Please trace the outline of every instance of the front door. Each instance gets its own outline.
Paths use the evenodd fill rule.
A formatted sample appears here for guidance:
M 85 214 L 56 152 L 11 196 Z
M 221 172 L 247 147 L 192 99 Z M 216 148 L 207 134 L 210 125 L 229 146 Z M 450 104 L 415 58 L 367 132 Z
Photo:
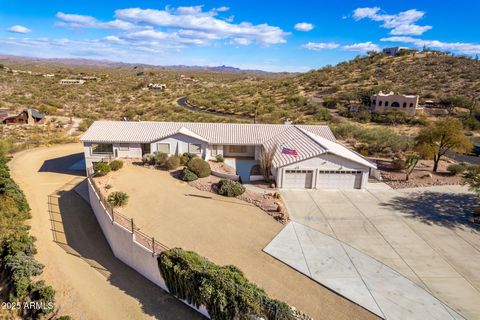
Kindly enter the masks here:
M 142 144 L 141 146 L 142 152 L 142 156 L 146 154 L 150 154 L 151 152 L 151 144 L 149 143 L 147 144 Z

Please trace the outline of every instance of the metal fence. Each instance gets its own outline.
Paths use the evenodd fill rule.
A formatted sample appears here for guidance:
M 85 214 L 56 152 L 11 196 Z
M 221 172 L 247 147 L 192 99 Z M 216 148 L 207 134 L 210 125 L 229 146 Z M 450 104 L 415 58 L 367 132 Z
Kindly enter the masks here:
M 140 231 L 138 227 L 135 226 L 133 219 L 126 216 L 122 214 L 117 211 L 109 204 L 107 200 L 103 195 L 95 180 L 93 178 L 93 169 L 88 167 L 87 172 L 88 181 L 90 182 L 98 196 L 98 199 L 105 208 L 105 212 L 109 217 L 112 222 L 117 224 L 121 226 L 129 231 L 136 242 L 148 249 L 154 254 L 162 252 L 170 249 L 165 245 L 159 242 L 152 237 Z

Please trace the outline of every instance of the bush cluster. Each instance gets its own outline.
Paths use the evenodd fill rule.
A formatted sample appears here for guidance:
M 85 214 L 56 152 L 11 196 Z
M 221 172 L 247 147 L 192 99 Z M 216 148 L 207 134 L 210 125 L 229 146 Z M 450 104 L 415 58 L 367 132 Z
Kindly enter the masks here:
M 168 154 L 163 152 L 155 152 L 154 154 L 155 164 L 159 166 L 161 166 L 165 164 L 167 162 L 168 158 Z
M 188 181 L 186 182 L 193 181 L 194 181 L 198 179 L 198 176 L 187 168 L 183 168 L 183 169 L 180 174 L 179 177 L 182 181 Z
M 31 279 L 41 274 L 43 270 L 43 265 L 36 261 L 34 256 L 37 251 L 35 245 L 35 238 L 28 234 L 29 227 L 24 222 L 30 218 L 30 210 L 24 194 L 15 182 L 11 179 L 7 164 L 6 158 L 0 156 L 0 224 L 3 228 L 0 228 L 0 281 L 2 284 L 2 295 L 8 301 L 12 302 L 17 301 L 38 303 L 43 302 L 43 307 L 38 309 L 22 309 L 22 317 L 26 319 L 37 319 L 52 312 L 54 300 L 54 290 L 43 281 L 36 281 Z
M 172 170 L 177 169 L 180 165 L 180 159 L 178 156 L 174 155 L 173 155 L 169 157 L 165 163 L 165 166 L 167 170 Z
M 180 157 L 181 165 L 187 165 L 188 162 L 194 158 L 199 157 L 195 154 L 191 153 L 185 153 Z
M 217 154 L 219 155 L 215 155 L 217 156 L 215 157 L 217 162 L 224 162 L 224 156 L 221 154 Z
M 236 197 L 244 193 L 246 189 L 241 183 L 228 179 L 221 179 L 217 185 L 218 189 L 218 193 L 221 195 L 229 197 Z
M 109 204 L 113 207 L 120 207 L 126 205 L 128 202 L 129 196 L 125 192 L 117 191 L 109 194 L 107 200 Z
M 451 174 L 456 175 L 463 173 L 466 169 L 467 171 L 467 165 L 463 164 L 465 163 L 460 163 L 458 164 L 452 164 L 447 167 L 447 172 L 448 170 Z
M 187 166 L 189 170 L 196 174 L 199 178 L 203 178 L 209 176 L 211 173 L 211 169 L 209 163 L 204 160 L 198 157 L 195 157 L 188 161 Z
M 142 161 L 144 165 L 155 165 L 156 161 L 155 156 L 154 154 L 144 154 L 142 157 Z
M 158 259 L 160 272 L 165 281 L 170 293 L 196 306 L 204 305 L 212 320 L 229 319 L 240 319 L 263 318 L 269 320 L 294 320 L 293 311 L 287 304 L 268 297 L 264 290 L 248 280 L 242 272 L 236 267 L 231 265 L 225 266 L 219 266 L 194 252 L 175 248 L 161 253 Z
M 116 171 L 122 168 L 124 163 L 122 162 L 124 161 L 118 160 L 114 160 L 110 162 L 109 165 L 112 171 Z
M 110 172 L 111 170 L 111 168 L 109 164 L 105 162 L 100 162 L 94 165 L 94 175 L 98 177 L 104 176 Z

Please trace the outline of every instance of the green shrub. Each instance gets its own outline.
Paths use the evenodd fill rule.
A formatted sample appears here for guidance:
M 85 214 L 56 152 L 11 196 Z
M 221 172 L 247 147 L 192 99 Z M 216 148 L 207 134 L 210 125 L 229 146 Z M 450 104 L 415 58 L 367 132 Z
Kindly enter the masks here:
M 177 156 L 173 155 L 169 157 L 165 163 L 165 165 L 167 170 L 173 170 L 179 167 L 180 165 L 180 158 Z
M 197 158 L 198 156 L 197 154 L 189 153 L 184 153 L 181 157 L 182 165 L 186 165 L 188 162 L 194 158 Z
M 109 165 L 111 169 L 111 170 L 116 171 L 122 168 L 124 163 L 122 162 L 124 161 L 118 160 L 114 160 L 110 162 Z
M 146 154 L 142 156 L 142 161 L 144 165 L 155 165 L 156 161 L 155 156 L 152 154 Z
M 194 181 L 198 179 L 198 176 L 187 168 L 184 168 L 181 172 L 179 176 L 179 178 L 183 181 Z
M 209 163 L 200 158 L 196 157 L 192 159 L 187 163 L 187 168 L 188 166 L 189 170 L 196 174 L 199 178 L 203 178 L 209 176 L 211 173 L 211 169 Z
M 107 200 L 109 204 L 113 207 L 117 207 L 126 205 L 128 202 L 129 197 L 125 192 L 117 191 L 109 194 Z
M 160 166 L 165 164 L 167 162 L 168 158 L 168 154 L 163 152 L 155 152 L 154 154 L 155 160 L 155 164 Z
M 98 177 L 104 176 L 110 172 L 111 170 L 111 168 L 108 163 L 104 162 L 100 162 L 94 165 L 94 175 Z
M 246 189 L 241 183 L 231 180 L 227 179 L 223 179 L 221 180 L 220 180 L 217 186 L 218 186 L 218 193 L 221 195 L 229 197 L 236 197 L 244 193 Z
M 447 167 L 447 172 L 448 170 L 451 174 L 455 175 L 463 173 L 467 168 L 467 167 L 465 164 L 461 163 L 457 164 L 452 164 Z
M 224 266 L 219 266 L 194 252 L 175 248 L 161 253 L 158 259 L 158 263 L 161 275 L 165 280 L 169 292 L 175 296 L 197 307 L 201 305 L 205 306 L 212 320 L 229 319 L 247 319 L 259 317 L 269 320 L 294 320 L 292 309 L 285 303 L 269 298 L 265 291 L 247 279 L 241 270 L 232 265 Z
M 224 156 L 222 154 L 218 154 L 217 156 L 216 154 L 216 161 L 219 162 L 224 162 Z

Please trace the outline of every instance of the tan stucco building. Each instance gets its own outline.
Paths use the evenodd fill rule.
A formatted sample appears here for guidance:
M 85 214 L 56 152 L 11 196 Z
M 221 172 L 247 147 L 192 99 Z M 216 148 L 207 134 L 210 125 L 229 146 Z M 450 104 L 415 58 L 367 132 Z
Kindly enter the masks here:
M 402 111 L 412 116 L 423 112 L 423 108 L 418 106 L 419 96 L 417 95 L 406 95 L 396 94 L 393 92 L 387 93 L 383 93 L 381 90 L 378 94 L 371 96 L 371 110 L 375 112 L 391 110 L 395 110 Z

